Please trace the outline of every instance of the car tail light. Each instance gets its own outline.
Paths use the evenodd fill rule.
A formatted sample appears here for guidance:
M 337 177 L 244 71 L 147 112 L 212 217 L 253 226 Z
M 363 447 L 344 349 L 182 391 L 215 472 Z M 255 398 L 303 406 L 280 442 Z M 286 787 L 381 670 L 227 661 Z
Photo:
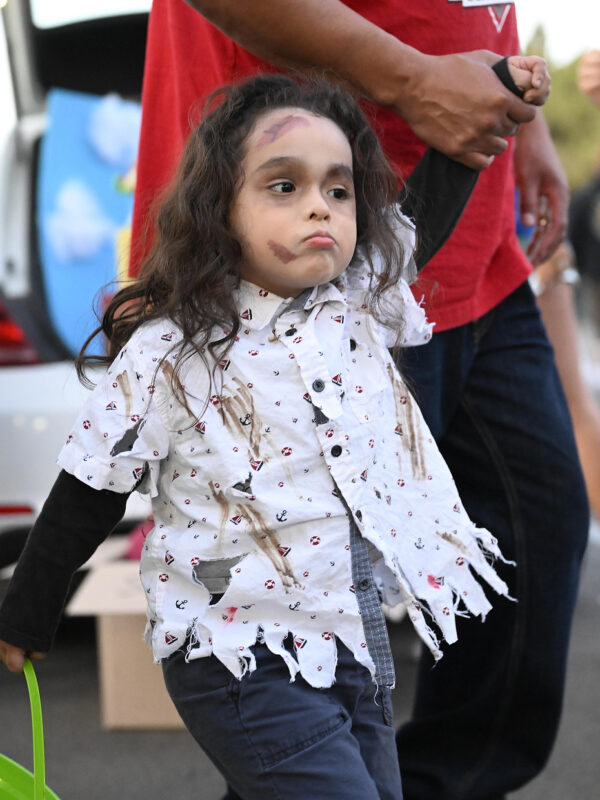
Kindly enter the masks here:
M 31 506 L 25 505 L 0 505 L 0 515 L 28 514 L 33 514 L 34 510 Z
M 11 319 L 2 303 L 0 301 L 0 366 L 19 365 L 37 363 L 40 361 L 38 354 L 33 346 L 28 342 L 22 329 Z

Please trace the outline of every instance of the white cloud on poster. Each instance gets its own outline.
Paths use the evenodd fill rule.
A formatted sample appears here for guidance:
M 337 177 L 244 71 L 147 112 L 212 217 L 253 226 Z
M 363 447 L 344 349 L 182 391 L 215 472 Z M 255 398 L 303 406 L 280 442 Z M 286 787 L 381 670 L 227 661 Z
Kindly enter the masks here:
M 88 140 L 99 157 L 111 166 L 123 171 L 128 169 L 136 161 L 141 117 L 141 110 L 138 104 L 122 100 L 119 96 L 112 94 L 105 97 L 94 109 L 90 116 L 87 134 Z
M 61 262 L 82 261 L 93 257 L 106 243 L 114 240 L 116 226 L 103 212 L 93 193 L 81 180 L 70 180 L 62 185 L 56 196 L 54 210 L 49 214 L 44 222 L 44 228 L 48 243 L 55 255 Z

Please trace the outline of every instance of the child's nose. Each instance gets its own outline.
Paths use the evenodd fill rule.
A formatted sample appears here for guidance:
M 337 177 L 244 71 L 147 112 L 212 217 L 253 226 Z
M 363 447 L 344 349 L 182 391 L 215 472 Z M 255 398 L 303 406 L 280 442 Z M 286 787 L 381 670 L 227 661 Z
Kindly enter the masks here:
M 309 219 L 328 219 L 330 216 L 330 209 L 327 201 L 320 191 L 313 191 L 311 194 L 307 208 Z

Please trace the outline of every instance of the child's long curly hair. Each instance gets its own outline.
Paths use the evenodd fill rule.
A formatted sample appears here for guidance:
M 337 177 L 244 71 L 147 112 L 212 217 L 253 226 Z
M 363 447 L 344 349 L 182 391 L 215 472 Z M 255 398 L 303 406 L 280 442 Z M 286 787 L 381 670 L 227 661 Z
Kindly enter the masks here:
M 347 91 L 324 80 L 302 80 L 277 74 L 260 76 L 216 91 L 207 102 L 208 113 L 189 137 L 174 178 L 158 211 L 152 246 L 137 279 L 117 292 L 106 308 L 101 323 L 85 343 L 76 363 L 79 377 L 86 382 L 85 369 L 91 362 L 109 365 L 137 328 L 150 320 L 167 317 L 181 329 L 184 341 L 175 363 L 175 374 L 183 359 L 196 352 L 207 365 L 206 350 L 214 357 L 213 365 L 227 353 L 241 327 L 233 291 L 239 285 L 242 250 L 230 227 L 230 211 L 243 177 L 242 165 L 245 142 L 260 116 L 277 108 L 300 108 L 332 120 L 345 134 L 352 150 L 357 220 L 357 244 L 369 261 L 374 249 L 378 249 L 384 269 L 372 282 L 371 310 L 376 314 L 383 291 L 400 278 L 405 256 L 397 235 L 398 221 L 388 209 L 398 196 L 397 179 L 386 160 L 374 132 L 354 98 Z M 108 340 L 108 355 L 86 354 L 87 346 L 101 332 Z

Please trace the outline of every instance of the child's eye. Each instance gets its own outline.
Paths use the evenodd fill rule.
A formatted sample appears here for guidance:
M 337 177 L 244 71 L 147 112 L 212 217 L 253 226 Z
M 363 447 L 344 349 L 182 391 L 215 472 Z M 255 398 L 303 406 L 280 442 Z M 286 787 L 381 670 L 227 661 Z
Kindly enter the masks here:
M 295 189 L 294 184 L 289 181 L 280 181 L 270 185 L 269 188 L 273 191 L 280 193 L 292 193 Z
M 328 192 L 334 199 L 339 200 L 344 200 L 349 198 L 352 196 L 350 191 L 343 187 L 335 187 Z

